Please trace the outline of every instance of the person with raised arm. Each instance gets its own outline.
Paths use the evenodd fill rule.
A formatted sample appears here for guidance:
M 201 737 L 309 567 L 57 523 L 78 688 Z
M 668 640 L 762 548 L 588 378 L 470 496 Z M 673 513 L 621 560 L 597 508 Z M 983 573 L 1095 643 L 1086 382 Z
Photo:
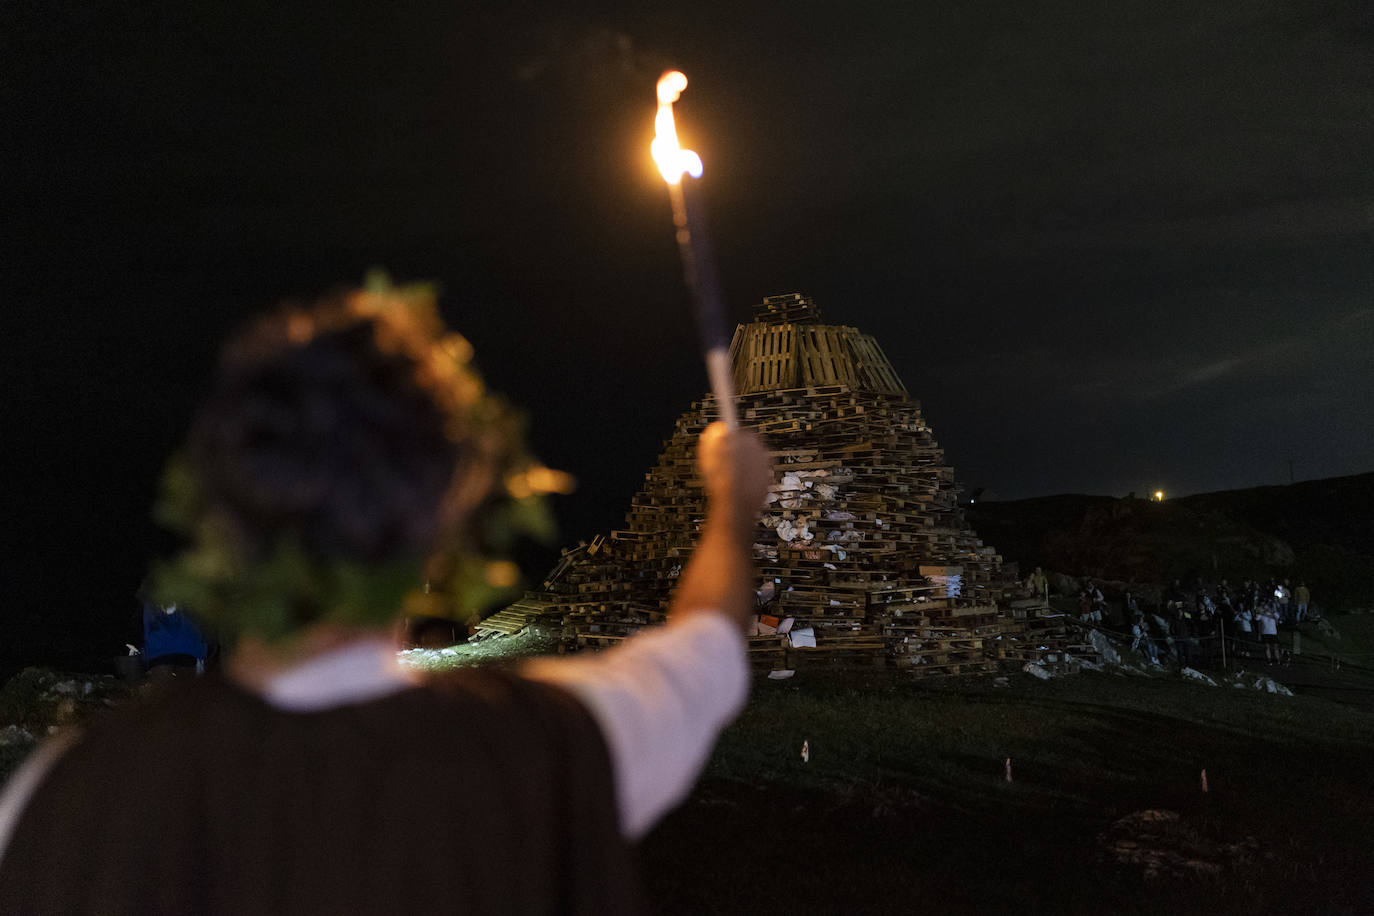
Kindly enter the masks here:
M 452 596 L 482 576 L 484 538 L 526 509 L 542 471 L 524 452 L 509 412 L 485 393 L 468 363 L 467 342 L 445 331 L 432 304 L 386 289 L 361 292 L 309 309 L 286 310 L 256 323 L 231 343 L 181 459 L 172 464 L 161 514 L 189 536 L 188 551 L 157 571 L 159 600 L 186 599 L 230 647 L 223 670 L 115 711 L 80 734 L 62 734 L 35 753 L 11 780 L 0 803 L 0 913 L 628 913 L 644 909 L 629 846 L 689 792 L 720 731 L 742 707 L 750 687 L 743 627 L 753 608 L 755 526 L 773 471 L 758 437 L 715 424 L 700 439 L 698 460 L 709 503 L 700 538 L 671 601 L 669 622 L 602 653 L 529 662 L 520 670 L 467 669 L 423 679 L 397 663 L 395 621 L 427 596 L 418 586 L 438 578 Z

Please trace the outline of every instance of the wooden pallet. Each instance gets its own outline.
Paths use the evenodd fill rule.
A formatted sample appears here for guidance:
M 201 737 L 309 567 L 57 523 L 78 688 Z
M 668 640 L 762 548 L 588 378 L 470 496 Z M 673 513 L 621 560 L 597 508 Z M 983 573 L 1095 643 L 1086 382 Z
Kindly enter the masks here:
M 816 631 L 816 649 L 793 649 L 775 637 L 749 646 L 756 664 L 779 665 L 794 659 L 967 673 L 1036 644 L 1064 652 L 1064 639 L 1035 623 L 1028 611 L 998 605 L 1014 585 L 995 549 L 983 543 L 962 517 L 954 475 L 922 414 L 875 340 L 850 327 L 823 323 L 814 302 L 794 294 L 764 300 L 750 323 L 738 327 L 731 348 L 740 422 L 764 435 L 778 482 L 755 536 L 755 557 L 762 580 L 773 580 L 776 591 L 766 611 Z M 678 576 L 690 558 L 706 509 L 695 460 L 697 438 L 719 411 L 709 396 L 683 412 L 632 500 L 622 528 L 566 552 L 538 598 L 577 646 L 606 646 L 641 627 L 662 621 Z
M 514 635 L 525 629 L 532 621 L 549 612 L 547 605 L 537 596 L 527 594 L 527 596 L 479 622 L 474 629 L 474 634 L 478 639 Z

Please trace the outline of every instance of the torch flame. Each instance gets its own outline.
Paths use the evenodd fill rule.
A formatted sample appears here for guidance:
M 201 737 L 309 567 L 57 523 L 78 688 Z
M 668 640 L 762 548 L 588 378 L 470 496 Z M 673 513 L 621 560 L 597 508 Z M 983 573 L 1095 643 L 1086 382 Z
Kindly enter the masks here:
M 655 138 L 651 144 L 651 153 L 662 175 L 669 184 L 679 184 L 684 172 L 698 179 L 703 173 L 701 158 L 694 152 L 680 147 L 676 131 L 672 106 L 687 85 L 687 78 L 679 71 L 667 71 L 657 83 L 658 110 L 655 120 Z

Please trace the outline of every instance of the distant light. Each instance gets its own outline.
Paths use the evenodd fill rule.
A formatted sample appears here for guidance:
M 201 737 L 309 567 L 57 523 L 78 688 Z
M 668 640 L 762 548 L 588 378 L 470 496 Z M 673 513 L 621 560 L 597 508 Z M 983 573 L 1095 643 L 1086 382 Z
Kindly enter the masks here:
M 969 501 L 971 505 L 976 503 L 976 500 L 972 498 L 970 498 L 970 501 Z
M 1165 494 L 1163 490 L 1156 490 L 1153 495 L 1154 501 L 1161 502 L 1165 500 Z

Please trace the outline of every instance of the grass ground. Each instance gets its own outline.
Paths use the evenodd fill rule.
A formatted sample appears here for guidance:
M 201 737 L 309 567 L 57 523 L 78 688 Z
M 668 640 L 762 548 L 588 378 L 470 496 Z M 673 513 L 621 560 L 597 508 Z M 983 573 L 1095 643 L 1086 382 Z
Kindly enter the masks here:
M 658 910 L 671 913 L 881 913 L 937 908 L 942 912 L 1082 912 L 1374 913 L 1374 793 L 1367 784 L 1374 753 L 1374 713 L 1330 701 L 1092 673 L 1044 682 L 1017 675 L 1007 687 L 822 678 L 760 683 L 743 717 L 725 734 L 696 793 L 646 840 L 641 850 L 646 881 Z M 1119 824 L 1142 810 L 1173 812 L 1178 819 Z M 1014 782 L 1005 782 L 1005 759 L 1011 758 Z M 1210 792 L 1200 790 L 1200 771 L 1206 768 Z
M 1374 703 L 1358 692 L 1349 694 L 1365 705 L 1333 702 L 1328 693 L 1290 697 L 1200 685 L 1172 676 L 1153 678 L 1091 673 L 1043 681 L 1019 674 L 996 680 L 910 681 L 872 671 L 850 675 L 803 669 L 792 681 L 759 680 L 742 718 L 725 733 L 696 791 L 640 847 L 643 874 L 655 911 L 667 913 L 879 913 L 937 909 L 942 913 L 1374 913 L 1374 793 L 1368 781 L 1374 754 Z M 0 690 L 0 723 L 41 736 L 48 726 L 110 702 L 120 685 L 68 679 L 35 668 Z M 413 654 L 408 661 L 422 667 L 502 662 L 495 646 Z M 1355 654 L 1374 644 L 1374 616 L 1336 618 L 1340 648 Z M 31 742 L 7 743 L 0 731 L 0 777 L 30 749 Z M 539 647 L 511 644 L 517 657 Z M 1201 792 L 1200 771 L 1206 768 L 1209 792 Z M 1285 679 L 1300 668 L 1269 671 Z M 1004 779 L 1009 757 L 1014 781 Z
M 1305 651 L 1333 655 L 1348 663 L 1355 664 L 1374 669 L 1374 614 L 1349 614 L 1332 616 L 1329 620 L 1337 635 L 1328 635 L 1311 625 L 1304 625 L 1303 646 Z

